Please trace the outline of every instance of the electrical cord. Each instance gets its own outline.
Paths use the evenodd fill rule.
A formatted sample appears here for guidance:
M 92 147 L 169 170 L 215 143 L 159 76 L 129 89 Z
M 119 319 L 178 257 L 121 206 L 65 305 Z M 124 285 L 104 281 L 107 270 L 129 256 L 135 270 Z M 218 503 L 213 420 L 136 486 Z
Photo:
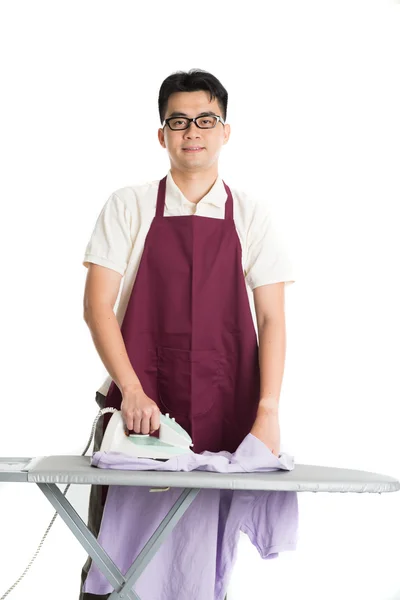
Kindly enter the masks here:
M 50 529 L 52 526 L 58 513 L 57 511 L 56 511 L 33 557 L 26 568 L 22 574 L 10 588 L 0 598 L 0 600 L 4 600 L 19 583 L 23 578 L 36 558 Z M 94 420 L 89 440 L 81 456 L 84 456 L 89 448 L 92 440 L 94 436 L 96 426 L 99 419 L 103 414 L 108 413 L 115 413 L 118 409 L 111 407 L 107 407 L 102 409 L 101 409 Z M 71 484 L 68 484 L 62 494 L 65 496 Z

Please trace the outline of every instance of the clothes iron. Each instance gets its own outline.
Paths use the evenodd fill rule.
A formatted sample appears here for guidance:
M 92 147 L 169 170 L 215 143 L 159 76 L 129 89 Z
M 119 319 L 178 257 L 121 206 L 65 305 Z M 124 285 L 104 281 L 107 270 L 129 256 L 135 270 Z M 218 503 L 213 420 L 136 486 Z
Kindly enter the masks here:
M 168 413 L 164 415 L 160 413 L 160 420 L 159 437 L 151 436 L 148 434 L 133 434 L 127 435 L 121 411 L 115 410 L 108 424 L 104 434 L 100 448 L 100 452 L 119 452 L 131 456 L 141 458 L 149 458 L 161 460 L 167 460 L 176 456 L 192 452 L 190 448 L 193 445 L 192 440 L 188 433 L 176 422 L 174 418 L 170 418 Z

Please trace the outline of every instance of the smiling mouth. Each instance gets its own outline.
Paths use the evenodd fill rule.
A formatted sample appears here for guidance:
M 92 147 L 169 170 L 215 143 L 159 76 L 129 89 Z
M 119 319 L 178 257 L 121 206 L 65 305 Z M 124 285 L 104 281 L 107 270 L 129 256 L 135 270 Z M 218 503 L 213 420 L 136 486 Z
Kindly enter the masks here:
M 189 147 L 187 148 L 183 148 L 183 152 L 184 151 L 189 153 L 194 152 L 192 153 L 201 151 L 205 148 L 199 147 L 192 147 L 194 148 Z

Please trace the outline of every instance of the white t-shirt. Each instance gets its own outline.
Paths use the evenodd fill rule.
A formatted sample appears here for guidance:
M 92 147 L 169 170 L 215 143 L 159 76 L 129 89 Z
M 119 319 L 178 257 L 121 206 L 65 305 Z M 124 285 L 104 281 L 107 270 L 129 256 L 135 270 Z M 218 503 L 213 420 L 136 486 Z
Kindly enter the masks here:
M 94 263 L 114 270 L 123 275 L 123 284 L 116 305 L 116 319 L 121 326 L 140 262 L 146 236 L 155 214 L 159 179 L 146 183 L 120 188 L 111 194 L 98 216 L 94 229 L 85 251 L 83 264 Z M 233 188 L 226 182 L 231 190 L 233 198 L 233 213 L 235 225 L 242 248 L 242 263 L 245 280 L 251 291 L 262 285 L 280 282 L 285 282 L 286 286 L 295 282 L 294 269 L 285 246 L 275 230 L 267 209 L 260 203 L 242 191 Z M 210 190 L 197 204 L 188 201 L 175 183 L 169 170 L 166 182 L 166 195 L 164 216 L 196 215 L 223 219 L 227 194 L 220 175 Z M 112 380 L 109 375 L 98 391 L 106 395 Z

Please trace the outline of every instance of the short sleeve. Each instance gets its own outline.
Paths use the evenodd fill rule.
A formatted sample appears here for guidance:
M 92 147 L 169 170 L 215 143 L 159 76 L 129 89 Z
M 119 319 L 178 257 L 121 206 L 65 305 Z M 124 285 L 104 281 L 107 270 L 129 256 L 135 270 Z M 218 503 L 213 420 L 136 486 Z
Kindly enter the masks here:
M 108 199 L 98 217 L 92 234 L 85 251 L 83 265 L 88 267 L 88 263 L 93 263 L 110 268 L 124 275 L 132 249 L 132 238 L 131 234 L 132 218 L 132 214 L 117 194 L 113 193 Z
M 270 211 L 262 206 L 258 201 L 254 203 L 252 218 L 251 218 L 249 225 L 246 238 L 246 255 L 244 269 L 245 280 L 252 290 L 262 285 L 280 282 L 284 282 L 288 285 L 294 283 L 295 279 L 294 267 L 283 239 L 279 234 L 273 223 L 273 218 Z
M 247 534 L 251 542 L 257 549 L 262 559 L 270 559 L 275 558 L 282 552 L 296 549 L 298 541 L 299 513 L 297 492 L 292 491 L 273 491 L 258 491 L 258 498 L 254 503 L 251 511 L 249 511 L 241 524 L 240 529 Z

